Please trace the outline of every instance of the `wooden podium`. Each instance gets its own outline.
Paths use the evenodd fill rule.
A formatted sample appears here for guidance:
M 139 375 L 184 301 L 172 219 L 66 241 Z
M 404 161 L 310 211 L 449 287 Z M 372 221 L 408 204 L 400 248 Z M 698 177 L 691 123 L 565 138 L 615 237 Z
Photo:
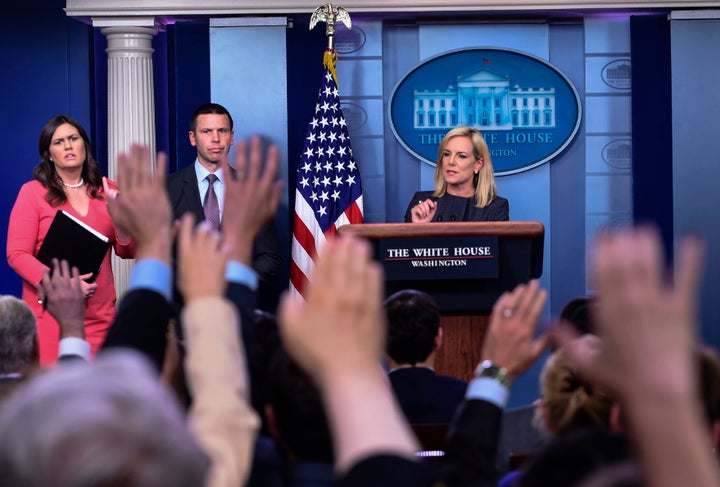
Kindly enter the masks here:
M 482 343 L 488 323 L 490 312 L 495 301 L 503 292 L 513 289 L 516 285 L 539 277 L 542 273 L 544 238 L 544 227 L 541 222 L 525 221 L 508 222 L 467 222 L 412 224 L 357 224 L 340 226 L 339 234 L 350 234 L 370 240 L 373 245 L 376 259 L 382 263 L 385 270 L 386 296 L 403 289 L 417 289 L 432 295 L 440 308 L 443 331 L 443 344 L 436 357 L 437 373 L 469 380 L 479 360 Z

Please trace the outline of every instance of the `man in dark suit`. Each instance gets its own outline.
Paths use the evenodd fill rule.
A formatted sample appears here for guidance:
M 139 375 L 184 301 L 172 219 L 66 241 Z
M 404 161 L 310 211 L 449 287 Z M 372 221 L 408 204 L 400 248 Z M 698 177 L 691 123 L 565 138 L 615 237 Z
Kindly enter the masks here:
M 234 141 L 233 120 L 227 109 L 220 104 L 208 103 L 197 108 L 191 117 L 189 136 L 190 144 L 197 148 L 197 157 L 194 163 L 168 176 L 166 185 L 175 220 L 187 212 L 194 213 L 197 222 L 208 219 L 216 226 L 220 225 L 225 213 L 235 209 L 224 206 L 224 189 L 226 185 L 222 168 L 222 164 L 227 158 Z M 261 283 L 267 283 L 278 274 L 281 263 L 277 230 L 271 220 L 263 228 L 256 238 L 254 248 L 252 265 Z M 205 208 L 207 199 L 209 204 L 214 200 L 216 215 L 207 218 Z M 207 177 L 215 180 L 210 182 Z
M 423 292 L 415 290 L 404 290 L 391 295 L 385 302 L 385 309 L 388 321 L 388 330 L 387 353 L 390 371 L 389 375 L 395 395 L 410 423 L 450 423 L 458 406 L 463 400 L 467 386 L 466 382 L 456 378 L 436 374 L 433 367 L 436 353 L 442 342 L 442 332 L 438 307 L 431 296 Z

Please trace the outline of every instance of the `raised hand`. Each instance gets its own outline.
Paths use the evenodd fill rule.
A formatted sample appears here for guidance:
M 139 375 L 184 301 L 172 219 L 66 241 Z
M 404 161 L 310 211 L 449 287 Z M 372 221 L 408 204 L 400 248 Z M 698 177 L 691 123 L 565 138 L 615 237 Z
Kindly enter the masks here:
M 118 154 L 118 192 L 111 191 L 106 194 L 108 210 L 116 226 L 135 240 L 137 244 L 136 258 L 154 257 L 166 262 L 170 262 L 170 251 L 172 214 L 168 197 L 165 188 L 165 176 L 167 165 L 167 159 L 163 153 L 158 154 L 156 169 L 152 169 L 149 147 L 134 144 L 129 153 Z
M 59 261 L 53 258 L 53 272 L 45 271 L 39 286 L 39 294 L 42 298 L 47 310 L 60 324 L 60 338 L 72 337 L 84 338 L 85 298 L 82 285 L 83 283 L 76 267 L 70 269 L 67 260 Z
M 687 390 L 694 384 L 693 347 L 695 341 L 698 298 L 704 247 L 695 239 L 686 239 L 681 245 L 676 262 L 674 281 L 666 277 L 660 239 L 655 231 L 647 228 L 609 233 L 599 236 L 594 244 L 591 261 L 591 270 L 597 292 L 596 320 L 598 333 L 603 340 L 603 348 L 593 351 L 575 348 L 570 331 L 561 328 L 558 337 L 572 359 L 587 376 L 622 394 L 637 394 L 643 388 Z
M 309 286 L 305 304 L 300 297 L 284 296 L 279 315 L 284 343 L 297 362 L 312 375 L 321 378 L 324 374 L 346 369 L 358 371 L 377 368 L 383 353 L 386 328 L 382 305 L 382 271 L 378 264 L 371 261 L 371 252 L 368 243 L 352 238 L 343 238 L 328 241 L 321 251 Z
M 228 176 L 224 178 L 225 192 L 222 227 L 226 245 L 231 259 L 248 265 L 252 264 L 252 252 L 255 237 L 262 228 L 274 215 L 278 207 L 283 183 L 277 180 L 279 161 L 278 147 L 271 145 L 267 150 L 264 167 L 262 167 L 262 150 L 260 138 L 255 136 L 250 139 L 249 154 L 245 141 L 236 142 L 235 157 L 236 172 L 229 167 L 227 161 L 222 162 L 223 171 Z
M 540 315 L 547 299 L 547 292 L 541 288 L 537 280 L 533 280 L 526 284 L 518 285 L 513 291 L 502 294 L 494 304 L 489 326 L 483 344 L 481 356 L 484 360 L 489 360 L 501 367 L 505 368 L 512 379 L 516 378 L 523 373 L 536 361 L 548 344 L 549 338 L 545 334 L 535 339 L 535 334 Z
M 227 253 L 223 250 L 221 235 L 207 222 L 202 222 L 194 228 L 194 216 L 188 213 L 183 216 L 181 220 L 178 239 L 178 286 L 187 302 L 198 298 L 210 296 L 220 297 L 224 295 L 226 285 L 225 274 L 225 267 L 227 260 Z

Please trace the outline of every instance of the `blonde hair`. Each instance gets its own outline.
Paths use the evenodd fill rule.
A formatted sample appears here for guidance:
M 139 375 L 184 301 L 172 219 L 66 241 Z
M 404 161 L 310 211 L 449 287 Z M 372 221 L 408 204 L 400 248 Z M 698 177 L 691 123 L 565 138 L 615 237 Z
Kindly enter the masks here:
M 489 149 L 481 132 L 468 126 L 459 126 L 450 130 L 443 138 L 439 146 L 436 167 L 434 175 L 435 189 L 433 195 L 435 197 L 443 196 L 447 191 L 447 184 L 442 173 L 442 159 L 445 148 L 450 139 L 460 136 L 469 138 L 473 146 L 473 155 L 476 160 L 483 159 L 483 164 L 478 174 L 475 175 L 474 179 L 476 207 L 482 208 L 488 205 L 494 200 L 497 195 L 497 187 L 495 181 L 493 168 Z
M 552 354 L 548 359 L 542 371 L 540 381 L 542 397 L 542 405 L 544 409 L 548 429 L 555 435 L 561 434 L 578 427 L 595 426 L 608 427 L 610 423 L 610 416 L 611 408 L 614 402 L 614 397 L 585 380 L 570 367 L 565 360 L 561 350 Z M 592 346 L 600 340 L 594 335 L 585 335 L 580 338 Z

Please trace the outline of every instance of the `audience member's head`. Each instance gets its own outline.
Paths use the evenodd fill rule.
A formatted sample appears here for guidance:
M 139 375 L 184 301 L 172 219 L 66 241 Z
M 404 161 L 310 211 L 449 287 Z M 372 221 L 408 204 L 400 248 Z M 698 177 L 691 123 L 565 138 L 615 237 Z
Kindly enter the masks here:
M 25 302 L 11 295 L 0 296 L 0 374 L 23 373 L 37 364 L 38 360 L 38 352 L 36 319 L 33 313 Z
M 699 376 L 698 383 L 700 391 L 701 404 L 703 408 L 704 416 L 708 426 L 714 451 L 719 455 L 720 443 L 720 358 L 717 353 L 713 348 L 706 346 L 699 346 L 696 353 L 698 364 Z
M 79 487 L 104 485 L 135 487 L 198 486 L 204 484 L 209 461 L 186 426 L 179 408 L 169 395 L 161 389 L 149 365 L 136 353 L 124 351 L 107 353 L 92 363 L 66 363 L 36 378 L 7 401 L 0 415 L 0 476 L 4 484 L 28 487 Z
M 709 425 L 720 422 L 720 358 L 715 350 L 706 346 L 700 346 L 697 351 L 697 357 L 699 369 L 699 384 L 702 403 L 704 410 L 705 417 Z
M 265 413 L 265 406 L 267 402 L 267 389 L 270 366 L 275 353 L 282 347 L 277 320 L 273 314 L 260 310 L 255 310 L 254 315 L 253 337 L 252 346 L 248 353 L 248 362 L 250 376 L 252 405 L 262 418 L 261 434 L 266 436 L 270 434 Z
M 270 368 L 268 382 L 268 415 L 271 427 L 290 460 L 333 464 L 334 459 L 332 438 L 320 392 L 309 377 L 290 357 L 284 349 L 279 349 L 273 358 Z
M 436 303 L 431 296 L 423 292 L 415 290 L 403 290 L 395 293 L 386 299 L 384 304 L 387 316 L 388 326 L 387 354 L 391 360 L 400 365 L 407 364 L 412 365 L 426 361 L 431 354 L 440 346 L 442 338 L 442 330 L 440 326 L 440 314 Z
M 600 469 L 610 466 L 626 462 L 632 458 L 632 451 L 630 443 L 626 436 L 603 428 L 588 428 L 575 431 L 553 440 L 536 456 L 528 464 L 517 485 L 524 487 L 574 487 Z
M 268 383 L 268 402 L 275 427 L 281 444 L 286 448 L 293 460 L 333 463 L 332 440 L 319 391 L 312 381 L 296 364 L 283 349 L 279 349 L 273 358 L 270 368 Z
M 580 335 L 591 333 L 595 333 L 592 316 L 595 303 L 595 298 L 592 296 L 582 296 L 573 299 L 567 302 L 561 311 L 559 319 L 571 325 L 577 330 Z
M 612 407 L 615 399 L 600 388 L 590 383 L 576 372 L 567 362 L 562 351 L 556 351 L 547 359 L 540 377 L 541 397 L 539 405 L 546 430 L 554 436 L 560 435 L 577 428 L 592 427 L 609 427 Z M 584 335 L 577 340 L 586 341 L 589 346 L 593 346 L 600 341 L 595 335 Z

